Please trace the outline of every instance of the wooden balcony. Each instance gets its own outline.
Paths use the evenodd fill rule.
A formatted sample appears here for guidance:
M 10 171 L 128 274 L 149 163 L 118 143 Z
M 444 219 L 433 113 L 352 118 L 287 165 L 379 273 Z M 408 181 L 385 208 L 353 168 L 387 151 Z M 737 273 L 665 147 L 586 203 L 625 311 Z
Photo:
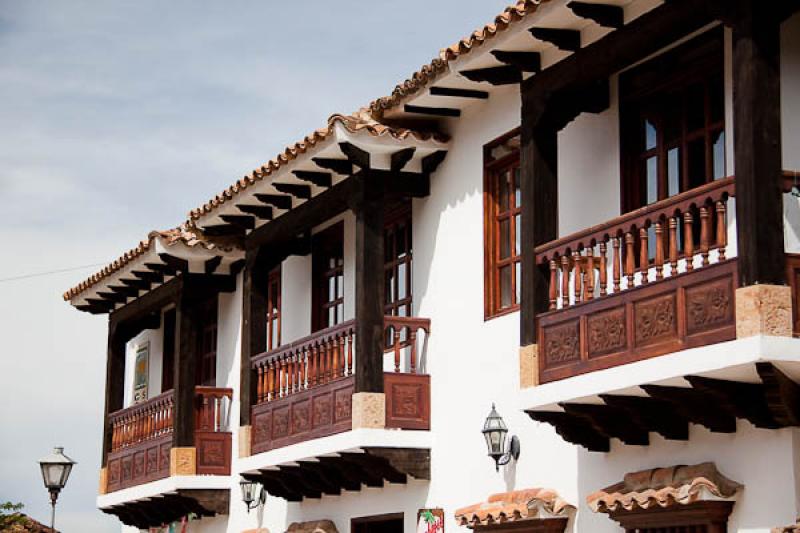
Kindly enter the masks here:
M 252 454 L 259 453 L 293 444 L 350 430 L 352 426 L 352 398 L 355 384 L 355 340 L 356 322 L 351 320 L 252 358 L 251 365 L 257 382 L 256 403 L 252 409 Z M 386 398 L 386 428 L 428 430 L 430 425 L 430 376 L 420 372 L 424 367 L 430 322 L 427 318 L 385 317 L 386 353 L 392 356 L 392 371 L 383 373 Z
M 165 478 L 170 476 L 170 452 L 173 441 L 174 404 L 173 391 L 168 391 L 146 401 L 111 414 L 108 419 L 111 429 L 111 448 L 107 456 L 108 475 L 106 493 Z M 231 459 L 231 434 L 229 430 L 229 418 L 232 390 L 208 387 L 195 387 L 195 447 L 197 452 L 195 470 L 197 474 L 229 475 Z
M 548 272 L 548 310 L 536 316 L 539 353 L 539 382 L 544 383 L 688 348 L 735 339 L 735 290 L 738 285 L 736 259 L 727 258 L 728 238 L 727 199 L 734 195 L 734 177 L 728 177 L 650 205 L 602 224 L 538 247 L 535 251 L 537 265 Z

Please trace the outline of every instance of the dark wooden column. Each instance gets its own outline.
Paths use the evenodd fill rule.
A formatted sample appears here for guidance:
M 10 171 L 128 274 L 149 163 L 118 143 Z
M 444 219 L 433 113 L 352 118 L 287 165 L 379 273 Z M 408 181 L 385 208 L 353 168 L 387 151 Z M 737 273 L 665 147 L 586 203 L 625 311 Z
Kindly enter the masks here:
M 523 95 L 520 164 L 521 170 L 522 222 L 521 248 L 522 258 L 522 275 L 520 325 L 520 345 L 525 346 L 536 343 L 536 331 L 535 318 L 538 313 L 548 310 L 548 274 L 541 266 L 536 264 L 535 247 L 557 238 L 558 216 L 557 145 L 558 126 L 543 118 L 546 104 L 542 99 Z
M 251 357 L 266 350 L 266 323 L 267 309 L 266 270 L 261 263 L 258 249 L 247 250 L 245 267 L 243 273 L 243 299 L 242 332 L 240 361 L 241 365 L 240 374 L 240 425 L 250 425 L 251 406 L 255 403 L 256 389 L 253 378 L 253 372 L 250 366 Z
M 780 17 L 773 11 L 776 6 L 768 6 L 749 0 L 742 0 L 732 24 L 733 40 L 733 98 L 736 193 L 736 219 L 738 239 L 738 262 L 740 287 L 758 284 L 787 284 L 784 252 L 781 178 L 782 168 L 780 103 Z
M 125 346 L 126 338 L 114 319 L 109 317 L 105 399 L 101 466 L 106 466 L 107 456 L 111 449 L 112 429 L 109 423 L 109 415 L 123 407 L 124 397 Z
M 195 387 L 197 371 L 197 349 L 199 325 L 196 298 L 190 298 L 191 291 L 187 286 L 176 302 L 176 342 L 174 380 L 173 447 L 187 447 L 194 446 L 194 432 L 195 418 L 194 413 Z
M 354 207 L 356 216 L 355 259 L 356 369 L 355 392 L 383 392 L 383 350 L 384 262 L 384 221 L 383 186 L 381 181 L 367 171 L 363 171 L 360 175 L 353 178 L 361 181 L 359 194 Z

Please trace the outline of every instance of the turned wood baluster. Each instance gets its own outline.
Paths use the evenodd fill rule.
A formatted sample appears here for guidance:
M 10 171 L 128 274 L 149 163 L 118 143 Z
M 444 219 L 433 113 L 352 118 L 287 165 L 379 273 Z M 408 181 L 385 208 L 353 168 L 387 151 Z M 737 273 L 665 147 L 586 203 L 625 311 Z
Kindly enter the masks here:
M 309 349 L 309 388 L 316 386 L 317 382 L 317 360 L 318 354 L 316 345 L 312 345 Z
M 264 389 L 263 385 L 264 371 L 263 365 L 257 365 L 257 403 L 261 403 L 264 399 Z
M 583 301 L 591 300 L 594 296 L 594 252 L 592 246 L 585 250 L 587 254 L 585 260 L 586 267 L 584 270 L 584 275 L 585 281 L 583 284 Z
M 280 377 L 280 397 L 286 397 L 287 395 L 288 376 L 287 373 L 287 363 L 284 355 L 279 360 L 280 365 L 279 369 Z
M 550 272 L 549 299 L 549 310 L 555 310 L 557 301 L 557 270 L 558 268 L 555 260 L 551 259 L 549 262 Z
M 648 230 L 643 226 L 640 230 L 640 263 L 641 283 L 645 284 L 649 282 L 649 265 L 648 234 Z
M 707 205 L 705 205 L 700 208 L 701 234 L 701 248 L 702 266 L 709 266 L 710 235 L 710 213 Z
M 304 349 L 300 349 L 298 353 L 299 375 L 299 381 L 298 390 L 301 391 L 306 389 L 305 381 L 307 373 L 306 372 L 306 353 Z
M 347 375 L 352 375 L 353 369 L 353 345 L 354 339 L 352 333 L 348 333 L 347 336 L 348 353 L 347 354 Z
M 266 365 L 267 365 L 267 401 L 271 401 L 276 399 L 278 395 L 276 393 L 276 378 L 275 365 L 273 361 L 268 361 Z
M 409 373 L 416 374 L 417 345 L 417 328 L 409 328 L 410 354 L 410 368 Z
M 625 253 L 626 265 L 625 272 L 627 279 L 627 288 L 631 289 L 634 285 L 635 260 L 634 253 L 634 236 L 632 232 L 626 232 L 625 237 L 625 242 L 626 246 Z
M 296 356 L 291 353 L 288 357 L 288 363 L 289 385 L 289 394 L 293 394 L 296 389 Z
M 607 292 L 607 250 L 605 241 L 601 241 L 599 244 L 600 259 L 599 270 L 599 294 L 601 297 L 606 296 Z
M 663 280 L 664 250 L 664 245 L 663 224 L 661 220 L 655 221 L 655 241 L 656 245 L 655 256 L 655 274 L 656 280 Z
M 573 294 L 575 305 L 581 301 L 581 289 L 583 278 L 581 263 L 581 257 L 578 251 L 574 251 L 573 254 L 573 279 L 574 277 L 573 286 Z
M 566 255 L 561 256 L 561 265 L 562 285 L 561 290 L 562 304 L 562 308 L 566 308 L 570 306 L 569 287 L 570 270 L 569 265 L 569 257 Z
M 694 250 L 693 215 L 688 210 L 684 215 L 684 253 L 686 261 L 686 270 L 688 272 L 693 270 Z
M 716 245 L 717 245 L 719 261 L 724 261 L 726 258 L 727 234 L 726 209 L 725 201 L 720 200 L 716 202 L 717 225 L 717 240 Z
M 338 344 L 339 364 L 337 367 L 338 376 L 343 377 L 346 375 L 345 368 L 346 370 L 345 344 L 345 340 L 343 332 L 337 339 Z
M 676 217 L 670 217 L 668 222 L 669 240 L 669 253 L 670 275 L 673 276 L 677 275 L 678 251 L 678 239 L 677 232 L 678 222 Z
M 400 332 L 397 327 L 391 327 L 393 343 L 394 359 L 394 372 L 400 372 Z
M 612 238 L 613 257 L 612 262 L 613 293 L 616 293 L 620 291 L 621 285 L 621 277 L 622 261 L 620 241 L 621 237 L 616 236 Z
M 329 338 L 325 343 L 326 347 L 327 358 L 326 367 L 327 370 L 326 374 L 329 382 L 335 378 L 334 369 L 334 364 L 335 356 L 333 346 Z

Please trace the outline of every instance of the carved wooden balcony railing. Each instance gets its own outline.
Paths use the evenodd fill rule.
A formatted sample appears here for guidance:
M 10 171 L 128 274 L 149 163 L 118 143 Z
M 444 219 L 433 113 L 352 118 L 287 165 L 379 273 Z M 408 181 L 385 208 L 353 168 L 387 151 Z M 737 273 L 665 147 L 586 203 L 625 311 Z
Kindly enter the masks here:
M 174 407 L 174 392 L 170 390 L 146 401 L 111 414 L 108 419 L 112 427 L 112 440 L 107 462 L 108 476 L 106 490 L 109 492 L 164 478 L 170 476 L 170 452 L 173 441 Z M 195 422 L 196 474 L 230 475 L 231 458 L 231 435 L 229 425 L 232 390 L 209 387 L 196 387 Z
M 354 391 L 355 377 L 355 321 L 351 320 L 252 358 L 251 364 L 256 380 L 256 403 L 253 407 L 252 452 L 257 453 L 312 439 L 351 429 L 351 397 Z M 429 376 L 419 371 L 426 359 L 427 336 L 431 332 L 429 319 L 402 317 L 385 317 L 387 348 L 386 352 L 392 354 L 391 372 L 384 372 L 384 384 L 386 395 L 386 427 L 409 429 L 429 429 Z
M 733 294 L 736 284 L 735 260 L 727 259 L 727 199 L 735 194 L 733 177 L 728 177 L 650 205 L 602 224 L 538 247 L 535 252 L 537 264 L 549 271 L 549 311 L 538 315 L 539 382 L 551 381 L 681 349 L 735 338 Z

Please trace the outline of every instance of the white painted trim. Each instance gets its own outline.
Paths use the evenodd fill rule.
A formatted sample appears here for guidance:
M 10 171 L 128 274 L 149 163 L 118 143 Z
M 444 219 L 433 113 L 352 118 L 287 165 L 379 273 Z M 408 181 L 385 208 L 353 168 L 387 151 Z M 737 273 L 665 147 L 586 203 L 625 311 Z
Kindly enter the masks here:
M 194 476 L 174 476 L 102 495 L 97 497 L 97 507 L 103 509 L 122 504 L 177 492 L 178 490 L 203 489 L 213 489 L 228 490 L 231 485 L 231 476 L 209 475 L 196 475 Z

